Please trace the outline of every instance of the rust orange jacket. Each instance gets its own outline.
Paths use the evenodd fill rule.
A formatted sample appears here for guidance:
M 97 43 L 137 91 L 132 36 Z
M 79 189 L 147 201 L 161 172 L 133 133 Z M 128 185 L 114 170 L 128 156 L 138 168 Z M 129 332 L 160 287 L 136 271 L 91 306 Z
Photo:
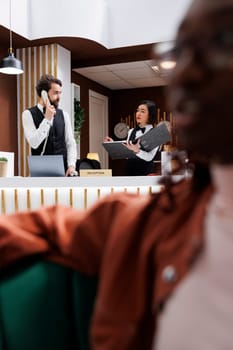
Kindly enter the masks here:
M 91 328 L 91 342 L 93 350 L 151 350 L 153 336 L 156 328 L 156 317 L 166 299 L 174 288 L 190 269 L 192 263 L 203 245 L 203 221 L 207 204 L 212 192 L 211 187 L 200 193 L 193 192 L 190 181 L 183 181 L 173 187 L 172 192 L 175 200 L 174 207 L 170 206 L 170 200 L 166 191 L 159 194 L 144 196 L 124 193 L 107 196 L 91 208 L 85 211 L 78 211 L 70 208 L 59 206 L 41 208 L 39 211 L 22 212 L 12 215 L 0 216 L 0 271 L 6 269 L 9 265 L 31 256 L 36 256 L 68 266 L 90 275 L 98 275 L 100 279 L 99 288 Z

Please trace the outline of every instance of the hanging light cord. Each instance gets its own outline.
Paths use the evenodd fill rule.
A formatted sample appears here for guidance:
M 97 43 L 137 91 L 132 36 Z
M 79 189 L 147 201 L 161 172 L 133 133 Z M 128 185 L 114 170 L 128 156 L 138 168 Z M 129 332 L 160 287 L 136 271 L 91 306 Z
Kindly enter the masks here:
M 10 44 L 9 53 L 12 54 L 13 54 L 13 50 L 12 37 L 12 32 L 11 28 L 12 22 L 12 11 L 11 7 L 12 3 L 11 5 L 11 0 L 10 1 L 10 14 L 9 12 L 10 17 L 9 26 L 10 24 L 10 29 L 9 33 L 10 37 Z

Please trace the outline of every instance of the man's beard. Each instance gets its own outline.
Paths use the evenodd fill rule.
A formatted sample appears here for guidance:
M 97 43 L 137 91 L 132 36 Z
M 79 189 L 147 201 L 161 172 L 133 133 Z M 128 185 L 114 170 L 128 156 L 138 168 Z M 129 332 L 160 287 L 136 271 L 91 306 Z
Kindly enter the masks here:
M 54 109 L 57 109 L 59 105 L 59 101 L 55 100 L 56 101 L 50 101 L 51 105 L 52 105 L 56 108 Z

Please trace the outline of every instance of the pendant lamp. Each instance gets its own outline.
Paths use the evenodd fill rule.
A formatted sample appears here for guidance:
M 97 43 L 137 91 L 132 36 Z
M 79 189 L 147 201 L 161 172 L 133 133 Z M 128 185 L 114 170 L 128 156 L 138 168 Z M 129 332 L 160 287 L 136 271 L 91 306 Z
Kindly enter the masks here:
M 0 73 L 9 74 L 21 74 L 24 72 L 23 69 L 21 61 L 14 57 L 14 51 L 12 47 L 12 40 L 11 21 L 11 0 L 10 1 L 10 43 L 9 54 L 7 57 L 3 58 L 0 64 Z

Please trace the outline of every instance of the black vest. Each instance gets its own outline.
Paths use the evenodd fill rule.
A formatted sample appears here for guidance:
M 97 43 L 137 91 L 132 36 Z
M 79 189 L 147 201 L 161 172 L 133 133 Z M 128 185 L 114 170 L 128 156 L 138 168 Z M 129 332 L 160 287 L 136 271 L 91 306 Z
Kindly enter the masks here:
M 126 166 L 126 176 L 145 176 L 154 172 L 154 164 L 153 160 L 151 161 L 146 161 L 138 157 L 130 159 L 127 159 Z M 133 145 L 137 143 L 136 136 L 137 128 L 134 128 L 131 133 L 130 138 L 129 136 L 129 141 L 132 141 Z M 140 148 L 141 150 L 145 151 L 145 150 L 142 145 Z
M 46 155 L 63 155 L 65 168 L 67 168 L 67 151 L 65 139 L 65 124 L 64 117 L 63 113 L 61 109 L 57 109 L 54 117 L 53 124 L 50 129 L 47 142 L 44 153 Z M 44 118 L 43 114 L 37 106 L 32 107 L 28 110 L 31 112 L 34 123 L 36 128 L 38 128 Z M 40 155 L 43 149 L 44 144 L 46 140 L 44 140 L 37 149 L 31 148 L 31 155 Z
M 133 144 L 136 144 L 138 140 L 136 138 L 136 133 L 138 129 L 136 128 L 134 128 L 131 133 L 128 141 L 132 141 Z M 140 149 L 144 151 L 145 151 L 144 147 L 141 145 L 140 144 Z

